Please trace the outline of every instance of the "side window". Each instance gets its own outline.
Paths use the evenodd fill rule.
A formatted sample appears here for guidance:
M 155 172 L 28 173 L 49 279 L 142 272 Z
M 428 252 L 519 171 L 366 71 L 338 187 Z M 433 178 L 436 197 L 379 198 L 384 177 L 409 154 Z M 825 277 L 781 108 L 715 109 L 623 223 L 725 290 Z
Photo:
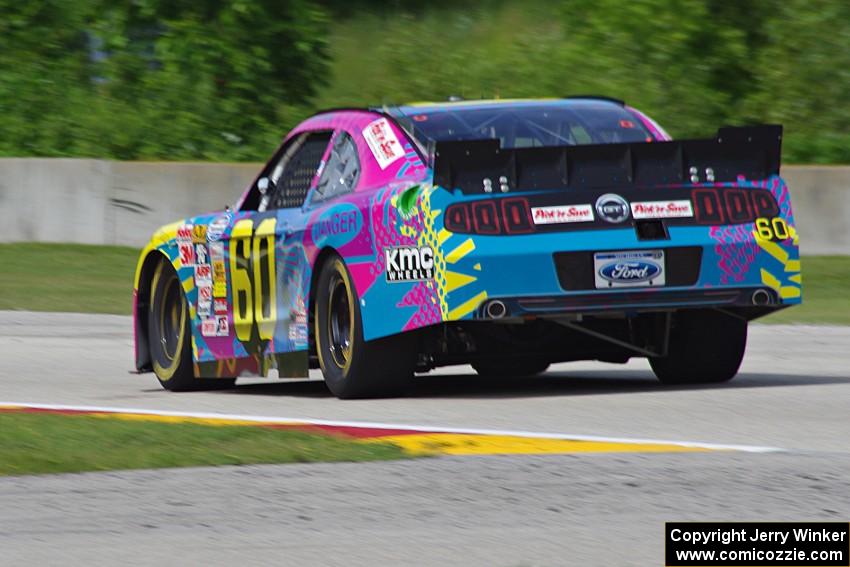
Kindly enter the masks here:
M 298 207 L 302 205 L 321 164 L 321 161 L 331 137 L 332 132 L 303 133 L 285 149 L 278 162 L 267 174 L 270 184 L 270 188 L 268 192 L 261 200 L 258 210 Z
M 330 155 L 318 182 L 313 200 L 318 201 L 323 201 L 354 190 L 359 179 L 360 173 L 360 166 L 356 144 L 350 136 L 345 132 L 340 131 L 334 141 Z

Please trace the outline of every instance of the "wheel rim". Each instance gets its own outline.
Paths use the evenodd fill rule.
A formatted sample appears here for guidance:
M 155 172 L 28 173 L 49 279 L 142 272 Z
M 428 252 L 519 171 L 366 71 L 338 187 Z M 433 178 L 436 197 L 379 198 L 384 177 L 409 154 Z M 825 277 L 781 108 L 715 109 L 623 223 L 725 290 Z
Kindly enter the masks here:
M 183 307 L 182 296 L 176 278 L 170 278 L 166 283 L 161 304 L 159 321 L 160 325 L 160 339 L 162 346 L 162 352 L 169 361 L 173 361 L 177 357 L 183 325 Z
M 336 273 L 330 282 L 327 326 L 331 358 L 338 367 L 344 369 L 349 364 L 351 357 L 352 331 L 352 312 L 348 289 L 344 280 Z

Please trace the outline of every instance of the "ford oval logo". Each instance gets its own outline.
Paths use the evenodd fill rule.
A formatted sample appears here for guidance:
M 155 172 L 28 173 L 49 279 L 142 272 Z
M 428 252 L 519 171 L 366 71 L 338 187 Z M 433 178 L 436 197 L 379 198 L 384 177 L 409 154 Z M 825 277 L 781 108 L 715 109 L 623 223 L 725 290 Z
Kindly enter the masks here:
M 628 203 L 624 198 L 617 194 L 609 193 L 601 196 L 596 200 L 595 207 L 600 218 L 612 223 L 619 223 L 625 221 L 630 216 L 630 208 Z
M 599 269 L 599 275 L 606 280 L 613 282 L 640 282 L 649 281 L 657 277 L 661 272 L 661 267 L 654 263 L 642 261 L 616 261 L 605 265 Z

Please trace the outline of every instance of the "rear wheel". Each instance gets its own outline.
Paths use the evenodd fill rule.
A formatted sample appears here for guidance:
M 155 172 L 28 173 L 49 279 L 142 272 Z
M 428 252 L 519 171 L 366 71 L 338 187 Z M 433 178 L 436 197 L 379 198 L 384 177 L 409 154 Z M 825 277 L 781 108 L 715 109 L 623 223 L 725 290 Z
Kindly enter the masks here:
M 526 358 L 518 357 L 516 358 L 487 360 L 474 362 L 472 366 L 479 375 L 497 377 L 526 377 L 540 374 L 546 371 L 551 364 L 546 360 L 537 358 Z
M 368 342 L 363 339 L 360 304 L 355 294 L 350 275 L 341 258 L 334 256 L 323 264 L 317 281 L 314 317 L 314 333 L 318 358 L 326 384 L 333 394 L 342 399 L 387 396 L 403 393 L 411 383 L 416 360 L 415 337 L 410 332 Z
M 198 379 L 194 376 L 191 346 L 191 336 L 188 305 L 180 280 L 172 267 L 163 261 L 159 263 L 155 269 L 150 287 L 151 291 L 148 315 L 148 336 L 153 370 L 163 388 L 174 391 L 227 388 L 235 384 L 235 379 Z
M 747 321 L 717 311 L 678 312 L 673 320 L 667 356 L 650 358 L 649 362 L 655 374 L 663 383 L 670 384 L 719 383 L 731 380 L 738 372 L 745 351 L 747 338 Z

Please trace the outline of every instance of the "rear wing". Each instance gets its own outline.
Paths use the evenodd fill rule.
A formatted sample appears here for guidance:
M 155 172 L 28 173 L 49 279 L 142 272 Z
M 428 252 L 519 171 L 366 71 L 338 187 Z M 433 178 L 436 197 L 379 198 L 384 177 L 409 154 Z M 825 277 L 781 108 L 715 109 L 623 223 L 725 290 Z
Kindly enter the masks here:
M 497 139 L 435 143 L 433 157 L 435 184 L 451 190 L 459 189 L 466 194 L 488 193 L 485 186 L 497 193 L 505 183 L 510 191 L 522 191 L 563 189 L 622 188 L 673 185 L 687 183 L 735 181 L 740 175 L 752 181 L 779 174 L 782 131 L 782 125 L 761 125 L 757 126 L 720 128 L 714 138 L 645 143 L 630 143 L 502 149 Z

